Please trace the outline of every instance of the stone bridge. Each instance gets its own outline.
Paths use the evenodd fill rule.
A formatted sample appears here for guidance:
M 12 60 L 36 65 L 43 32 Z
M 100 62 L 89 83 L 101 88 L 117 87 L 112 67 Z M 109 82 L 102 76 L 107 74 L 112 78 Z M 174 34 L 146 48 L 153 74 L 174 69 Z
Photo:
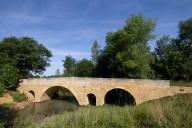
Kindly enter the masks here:
M 44 78 L 24 79 L 19 85 L 18 90 L 23 93 L 27 95 L 29 100 L 33 100 L 33 102 L 38 102 L 49 99 L 54 97 L 54 92 L 59 89 L 65 90 L 73 96 L 79 105 L 88 105 L 90 104 L 98 106 L 102 105 L 106 103 L 112 103 L 128 104 L 139 104 L 146 101 L 168 96 L 172 96 L 176 94 L 183 93 L 192 93 L 192 88 L 188 87 L 182 87 L 170 86 L 170 82 L 165 80 L 155 80 L 133 79 L 124 79 L 102 78 L 88 78 L 68 77 L 61 77 L 57 78 Z

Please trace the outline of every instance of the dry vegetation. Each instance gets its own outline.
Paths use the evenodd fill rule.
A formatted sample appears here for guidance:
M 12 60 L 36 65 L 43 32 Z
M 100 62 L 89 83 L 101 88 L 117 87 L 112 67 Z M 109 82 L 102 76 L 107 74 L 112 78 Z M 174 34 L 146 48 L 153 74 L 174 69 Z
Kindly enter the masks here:
M 167 97 L 159 99 L 160 100 L 149 101 L 140 105 L 131 107 L 129 106 L 121 107 L 113 106 L 93 107 L 89 107 L 81 108 L 75 112 L 65 112 L 61 115 L 57 115 L 38 121 L 31 121 L 25 122 L 25 127 L 40 128 L 128 128 L 126 127 L 135 128 L 188 128 L 192 126 L 192 94 L 182 94 L 171 97 Z M 20 127 L 22 126 L 17 126 Z

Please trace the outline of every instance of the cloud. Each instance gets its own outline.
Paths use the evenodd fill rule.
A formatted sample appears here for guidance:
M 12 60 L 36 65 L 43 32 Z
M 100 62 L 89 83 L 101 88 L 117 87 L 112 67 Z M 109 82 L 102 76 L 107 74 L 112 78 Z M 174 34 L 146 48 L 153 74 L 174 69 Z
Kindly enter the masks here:
M 77 57 L 86 57 L 90 56 L 90 53 L 89 52 L 79 51 L 68 50 L 56 49 L 51 49 L 53 56 L 57 56 L 61 57 L 64 56 L 62 57 L 69 55 Z

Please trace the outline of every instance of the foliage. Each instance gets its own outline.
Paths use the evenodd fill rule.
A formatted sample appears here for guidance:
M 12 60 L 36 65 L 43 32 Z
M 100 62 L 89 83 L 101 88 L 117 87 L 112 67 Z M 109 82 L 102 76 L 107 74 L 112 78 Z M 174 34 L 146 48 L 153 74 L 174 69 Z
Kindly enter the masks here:
M 170 86 L 181 86 L 188 87 L 192 87 L 192 81 L 170 81 Z
M 9 93 L 12 97 L 15 102 L 21 102 L 27 100 L 27 98 L 25 94 L 24 93 L 20 93 L 16 91 L 9 91 Z
M 168 59 L 170 62 L 174 60 L 173 56 L 176 56 L 172 53 L 175 51 L 171 50 L 171 48 L 170 43 L 174 40 L 168 36 L 164 36 L 158 40 L 156 46 L 154 53 L 154 64 L 153 62 L 152 66 L 155 71 L 156 78 L 170 79 L 170 75 L 171 75 L 169 71 L 169 70 L 172 66 L 172 64 L 169 64 Z
M 67 77 L 75 76 L 76 61 L 73 57 L 72 59 L 72 56 L 66 56 L 64 61 L 63 59 L 63 61 L 64 65 L 63 63 L 64 69 L 64 76 Z
M 15 88 L 19 80 L 19 71 L 16 67 L 9 65 L 2 65 L 2 67 L 0 67 L 0 82 L 1 80 L 0 84 L 1 88 L 7 89 L 14 88 Z
M 56 76 L 57 77 L 62 75 L 62 73 L 61 73 L 59 68 L 58 67 L 54 76 Z
M 70 56 L 66 56 L 65 60 L 62 62 L 64 62 L 63 67 L 64 65 L 64 76 L 70 77 L 73 76 L 84 77 L 88 77 L 92 76 L 94 69 L 94 65 L 92 61 L 85 59 L 79 60 L 81 61 L 76 61 L 75 59 Z
M 18 69 L 20 73 L 20 78 L 25 78 L 33 75 L 34 74 L 41 74 L 49 64 L 49 59 L 52 55 L 50 51 L 33 39 L 28 37 L 17 38 L 15 37 L 10 37 L 3 39 L 0 43 L 0 55 L 1 61 L 0 59 L 0 64 L 8 64 L 15 65 Z
M 98 77 L 99 76 L 106 77 L 115 77 L 136 78 L 149 78 L 153 76 L 153 73 L 150 67 L 150 64 L 153 60 L 148 43 L 150 40 L 154 38 L 154 36 L 152 33 L 154 29 L 155 25 L 154 21 L 146 18 L 141 14 L 137 15 L 133 15 L 127 19 L 125 26 L 121 29 L 117 30 L 118 31 L 108 33 L 106 39 L 106 46 L 101 54 L 98 59 L 98 64 L 96 68 Z
M 15 106 L 15 104 L 13 103 L 2 103 L 4 104 L 0 104 L 0 110 L 9 109 L 13 109 Z
M 93 62 L 86 59 L 83 59 L 77 62 L 75 72 L 76 76 L 81 77 L 88 77 L 92 76 L 92 75 L 94 68 L 94 64 L 92 63 Z
M 191 119 L 192 117 L 192 112 L 191 108 L 192 104 L 192 94 L 181 94 L 171 97 L 167 97 L 156 100 L 146 102 L 137 106 L 131 107 L 127 106 L 123 107 L 112 106 L 94 107 L 83 107 L 78 109 L 80 110 L 73 112 L 65 112 L 62 114 L 51 117 L 49 117 L 42 121 L 32 121 L 28 125 L 28 127 L 34 128 L 36 127 L 45 128 L 49 127 L 50 128 L 61 128 L 65 126 L 75 128 L 92 128 L 90 127 L 99 128 L 108 128 L 112 127 L 125 128 L 129 127 L 134 128 L 151 128 L 149 127 L 158 128 L 166 128 L 170 127 L 177 128 L 187 128 L 191 127 L 192 123 Z
M 4 91 L 5 89 L 4 84 L 1 83 L 1 80 L 0 82 L 0 97 L 3 96 Z
M 91 57 L 92 57 L 92 61 L 94 64 L 95 66 L 97 64 L 98 58 L 101 52 L 100 46 L 99 46 L 97 41 L 94 41 L 91 51 L 92 52 Z
M 190 31 L 192 28 L 192 18 L 182 21 L 179 24 L 179 36 L 175 39 L 165 36 L 158 40 L 157 43 L 154 54 L 155 58 L 155 62 L 153 66 L 152 66 L 154 69 L 157 75 L 157 77 L 166 79 L 179 80 L 191 80 L 192 78 L 192 32 Z

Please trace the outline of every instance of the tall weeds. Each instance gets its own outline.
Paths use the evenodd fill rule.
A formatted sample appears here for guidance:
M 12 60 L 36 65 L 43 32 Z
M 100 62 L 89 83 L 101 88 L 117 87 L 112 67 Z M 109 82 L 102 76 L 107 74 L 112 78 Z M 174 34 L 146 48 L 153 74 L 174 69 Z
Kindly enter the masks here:
M 93 107 L 89 107 L 81 108 L 75 112 L 65 112 L 61 115 L 57 115 L 47 118 L 42 122 L 36 121 L 38 122 L 31 121 L 27 127 L 38 128 L 190 128 L 192 125 L 192 94 L 182 94 L 171 97 L 167 97 L 157 100 L 146 102 L 137 106 L 127 106 L 123 107 L 113 106 Z

